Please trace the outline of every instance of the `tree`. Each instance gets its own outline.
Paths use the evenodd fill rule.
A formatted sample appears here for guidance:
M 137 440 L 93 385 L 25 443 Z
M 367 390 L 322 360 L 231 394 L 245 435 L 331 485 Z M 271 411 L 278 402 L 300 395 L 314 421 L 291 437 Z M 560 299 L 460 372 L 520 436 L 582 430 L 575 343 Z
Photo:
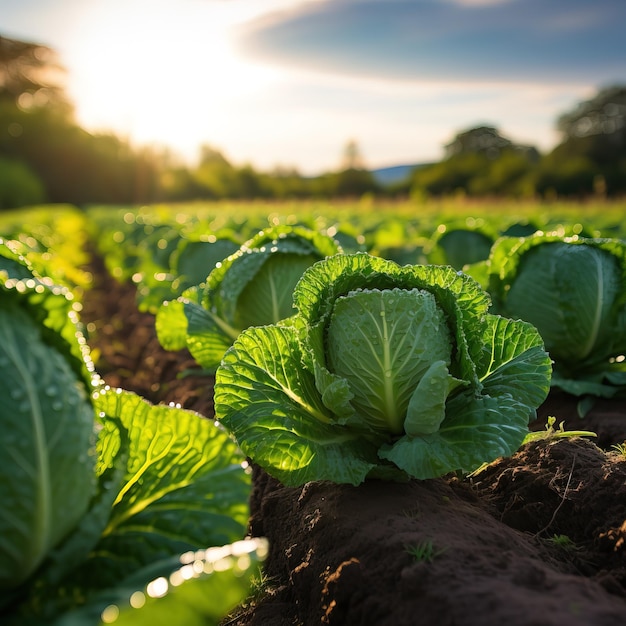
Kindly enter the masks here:
M 534 183 L 532 179 L 532 174 L 536 166 L 535 160 L 528 158 L 527 154 L 508 147 L 494 160 L 489 160 L 485 165 L 484 170 L 471 179 L 469 183 L 469 190 L 472 195 L 524 196 L 534 194 Z
M 61 110 L 66 114 L 70 114 L 72 109 L 61 85 L 61 80 L 64 70 L 57 60 L 55 52 L 50 48 L 40 44 L 20 41 L 0 36 L 0 103 L 10 103 L 23 110 L 52 106 L 56 109 Z
M 577 105 L 571 110 L 561 115 L 557 121 L 557 128 L 562 136 L 562 141 L 554 149 L 542 165 L 539 186 L 549 188 L 557 193 L 593 194 L 600 188 L 610 195 L 626 192 L 626 86 L 616 85 L 602 89 L 592 98 Z
M 193 175 L 197 186 L 201 191 L 200 197 L 215 199 L 233 197 L 236 184 L 236 172 L 233 166 L 220 151 L 208 145 L 201 146 L 201 154 L 198 166 L 195 170 Z
M 516 195 L 529 194 L 530 174 L 539 158 L 539 154 L 536 148 L 517 144 L 500 134 L 496 128 L 489 126 L 480 126 L 458 133 L 452 141 L 445 146 L 446 157 L 440 162 L 425 166 L 414 171 L 412 181 L 412 193 L 420 194 L 445 195 L 461 192 L 470 195 Z
M 611 86 L 601 90 L 591 99 L 580 103 L 572 110 L 561 115 L 557 122 L 557 128 L 562 134 L 564 141 L 581 139 L 587 137 L 596 137 L 601 139 L 606 148 L 617 148 L 623 151 L 626 147 L 626 86 Z
M 28 166 L 19 161 L 11 160 L 6 159 L 0 156 L 0 210 L 7 208 L 13 208 L 28 205 L 40 204 L 44 198 L 44 193 L 42 185 L 40 181 L 33 173 Z
M 458 133 L 451 142 L 444 146 L 445 158 L 448 159 L 458 155 L 473 153 L 481 153 L 490 158 L 496 158 L 504 148 L 508 148 L 512 145 L 511 141 L 501 136 L 496 128 L 488 126 L 480 126 Z
M 344 149 L 342 161 L 341 170 L 360 170 L 365 169 L 364 162 L 358 145 L 355 140 L 349 140 Z
M 335 175 L 331 177 L 330 190 L 332 196 L 347 197 L 359 197 L 366 193 L 376 192 L 378 188 L 373 175 L 366 168 L 357 143 L 356 141 L 351 140 L 345 145 L 343 156 L 341 170 Z

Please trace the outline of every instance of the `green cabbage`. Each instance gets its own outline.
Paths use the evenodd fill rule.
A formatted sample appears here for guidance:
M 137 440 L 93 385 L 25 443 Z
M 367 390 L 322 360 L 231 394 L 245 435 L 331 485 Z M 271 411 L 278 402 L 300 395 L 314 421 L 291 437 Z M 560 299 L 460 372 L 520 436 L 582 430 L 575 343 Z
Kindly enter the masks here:
M 626 246 L 623 241 L 613 239 L 567 238 L 551 235 L 538 234 L 527 238 L 503 238 L 494 246 L 488 265 L 489 289 L 493 296 L 495 309 L 500 314 L 529 321 L 537 328 L 554 363 L 553 385 L 575 395 L 612 396 L 626 388 L 626 266 Z
M 540 336 L 531 324 L 488 314 L 490 299 L 474 280 L 448 266 L 404 266 L 362 253 L 329 257 L 306 270 L 294 292 L 295 315 L 282 323 L 246 329 L 226 353 L 215 377 L 215 415 L 234 435 L 245 454 L 288 486 L 321 479 L 358 484 L 368 477 L 428 478 L 454 471 L 468 472 L 489 461 L 517 450 L 528 431 L 528 421 L 549 390 L 551 367 Z
M 159 341 L 166 350 L 180 350 L 187 347 L 197 363 L 207 371 L 214 371 L 225 352 L 242 330 L 251 326 L 271 324 L 294 314 L 292 299 L 293 289 L 305 270 L 315 262 L 341 251 L 339 244 L 332 238 L 306 228 L 297 226 L 278 226 L 263 230 L 243 245 L 238 251 L 217 264 L 208 276 L 204 287 L 189 290 L 176 300 L 163 303 L 156 316 L 156 328 Z

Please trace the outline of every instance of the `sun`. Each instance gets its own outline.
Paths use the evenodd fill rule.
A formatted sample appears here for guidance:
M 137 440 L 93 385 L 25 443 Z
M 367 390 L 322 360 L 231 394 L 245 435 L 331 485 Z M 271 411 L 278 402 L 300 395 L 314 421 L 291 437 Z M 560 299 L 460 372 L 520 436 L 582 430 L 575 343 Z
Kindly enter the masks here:
M 75 103 L 77 122 L 93 131 L 110 130 L 140 144 L 152 143 L 171 146 L 189 158 L 201 143 L 212 143 L 212 135 L 219 135 L 220 126 L 236 127 L 229 117 L 235 103 L 267 87 L 272 81 L 273 70 L 253 64 L 238 56 L 231 41 L 232 28 L 251 16 L 248 3 L 180 3 L 134 0 L 122 11 L 118 2 L 93 5 L 77 19 L 77 33 L 71 48 L 69 93 Z

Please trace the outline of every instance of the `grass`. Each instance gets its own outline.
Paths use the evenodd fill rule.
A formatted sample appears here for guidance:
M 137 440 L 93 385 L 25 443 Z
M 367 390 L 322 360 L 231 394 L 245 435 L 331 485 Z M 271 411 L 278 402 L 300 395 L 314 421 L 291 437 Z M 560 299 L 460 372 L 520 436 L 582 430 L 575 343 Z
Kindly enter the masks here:
M 622 456 L 626 459 L 626 442 L 625 442 L 621 444 L 616 444 L 612 446 L 611 447 Z
M 408 554 L 412 556 L 416 562 L 422 562 L 431 563 L 440 555 L 445 552 L 446 548 L 436 549 L 432 541 L 430 540 L 426 540 L 410 545 L 406 545 L 405 548 Z
M 551 537 L 546 539 L 545 541 L 550 544 L 557 547 L 561 548 L 565 550 L 574 550 L 578 549 L 576 545 L 567 535 L 563 534 L 556 534 Z

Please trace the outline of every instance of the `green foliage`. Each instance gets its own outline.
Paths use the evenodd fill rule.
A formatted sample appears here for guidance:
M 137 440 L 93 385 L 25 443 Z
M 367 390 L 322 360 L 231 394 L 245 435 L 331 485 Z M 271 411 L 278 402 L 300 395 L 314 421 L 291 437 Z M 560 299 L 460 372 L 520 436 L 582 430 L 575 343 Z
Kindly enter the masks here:
M 55 51 L 48 47 L 37 43 L 26 42 L 6 37 L 0 35 L 0 104 L 4 105 L 19 106 L 23 108 L 42 107 L 53 108 L 58 111 L 69 113 L 69 107 L 62 89 L 58 83 L 50 80 L 54 70 L 60 69 Z
M 545 195 L 556 194 L 563 196 L 583 197 L 594 193 L 594 182 L 602 170 L 583 154 L 577 154 L 578 150 L 567 144 L 562 144 L 544 158 L 535 175 L 535 187 L 538 192 Z
M 252 328 L 242 332 L 224 357 L 216 375 L 215 394 L 216 416 L 236 437 L 245 454 L 288 486 L 321 479 L 358 484 L 367 477 L 428 478 L 458 470 L 471 471 L 484 462 L 517 450 L 526 433 L 529 418 L 548 393 L 551 366 L 537 331 L 531 325 L 487 314 L 489 297 L 468 277 L 445 266 L 404 266 L 366 254 L 336 255 L 314 265 L 305 272 L 294 292 L 295 317 L 278 324 Z
M 572 541 L 570 537 L 564 534 L 556 534 L 551 537 L 547 538 L 545 541 L 551 545 L 559 548 L 566 551 L 574 551 L 578 550 L 578 546 Z
M 71 531 L 86 512 L 95 487 L 94 460 L 89 451 L 92 445 L 93 427 L 93 411 L 85 386 L 77 384 L 75 373 L 57 348 L 44 340 L 41 324 L 24 313 L 23 308 L 5 293 L 0 310 L 0 363 L 2 370 L 0 393 L 4 399 L 0 413 L 3 434 L 0 443 L 3 458 L 0 496 L 4 504 L 0 518 L 0 589 L 13 589 L 25 581 L 41 564 L 50 551 Z
M 89 258 L 86 248 L 88 238 L 85 215 L 81 211 L 70 205 L 57 205 L 53 207 L 44 205 L 29 207 L 3 213 L 0 223 L 0 230 L 5 243 L 4 249 L 10 248 L 17 255 L 28 259 L 28 263 L 39 276 L 44 276 L 65 287 L 79 300 L 83 290 L 91 284 L 92 276 L 86 269 Z
M 612 448 L 622 456 L 626 459 L 626 442 L 623 442 L 625 443 L 613 445 Z

